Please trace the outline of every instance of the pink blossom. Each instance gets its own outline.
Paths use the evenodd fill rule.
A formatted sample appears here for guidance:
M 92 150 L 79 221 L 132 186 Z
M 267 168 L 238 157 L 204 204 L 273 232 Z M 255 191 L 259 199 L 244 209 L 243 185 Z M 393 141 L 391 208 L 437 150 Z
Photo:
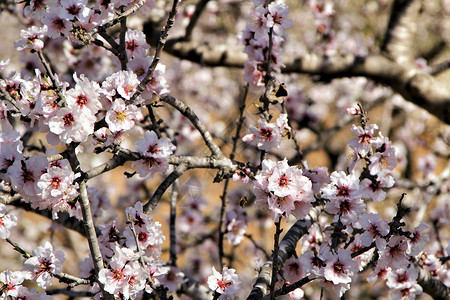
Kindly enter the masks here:
M 30 272 L 30 273 L 36 281 L 39 287 L 44 289 L 51 285 L 50 281 L 53 274 L 60 274 L 62 271 L 62 264 L 65 260 L 64 253 L 60 250 L 53 251 L 53 247 L 48 241 L 42 246 L 38 247 L 32 251 L 32 257 L 27 259 L 24 263 L 26 270 Z
M 289 299 L 292 300 L 299 300 L 303 299 L 304 295 L 304 293 L 302 289 L 300 288 L 298 288 L 293 291 L 289 293 L 288 294 Z
M 278 35 L 282 35 L 284 30 L 290 28 L 292 25 L 292 20 L 286 18 L 289 12 L 289 7 L 282 3 L 276 4 L 275 2 L 271 2 L 267 7 L 268 13 L 267 18 L 268 20 L 266 25 L 273 28 L 273 32 Z
M 330 177 L 328 173 L 328 168 L 324 167 L 316 167 L 312 169 L 304 169 L 303 171 L 303 175 L 309 178 L 312 184 L 312 188 L 314 193 L 315 194 L 319 192 L 323 185 L 329 183 L 330 179 Z
M 108 111 L 106 115 L 105 120 L 108 125 L 108 127 L 112 132 L 123 131 L 127 131 L 131 129 L 135 125 L 135 121 L 142 119 L 142 115 L 140 109 L 134 105 L 130 104 L 131 105 L 126 105 L 122 99 L 116 99 L 113 103 L 111 107 Z
M 23 51 L 21 50 L 27 49 L 36 51 L 40 51 L 44 46 L 44 42 L 42 40 L 47 32 L 47 26 L 45 25 L 42 27 L 33 26 L 26 30 L 21 30 L 20 34 L 22 38 L 22 39 L 15 42 L 15 46 L 18 51 Z
M 24 280 L 27 279 L 27 272 L 19 271 L 11 272 L 13 271 L 6 270 L 0 274 L 0 292 L 1 290 L 0 297 L 3 299 L 19 299 L 19 295 L 21 294 L 21 290 L 26 288 L 21 285 Z
M 76 177 L 70 168 L 50 167 L 46 173 L 42 174 L 38 182 L 37 181 L 37 185 L 41 191 L 41 197 L 46 199 L 50 197 L 53 198 L 59 198 L 63 196 L 66 191 L 73 182 Z
M 158 222 L 147 222 L 140 226 L 135 226 L 135 236 L 129 227 L 125 228 L 123 235 L 126 239 L 126 246 L 133 250 L 137 250 L 136 245 L 136 239 L 137 239 L 141 250 L 145 251 L 149 250 L 149 254 L 154 257 L 158 257 L 161 252 L 161 246 L 165 239 L 161 229 L 161 224 Z
M 322 195 L 325 198 L 331 200 L 344 200 L 359 199 L 361 196 L 361 192 L 359 179 L 356 174 L 353 173 L 347 176 L 344 172 L 335 172 L 330 175 L 331 183 L 327 185 L 321 189 Z
M 183 281 L 184 277 L 184 273 L 180 271 L 181 270 L 177 267 L 171 266 L 167 272 L 161 279 L 161 284 L 162 284 L 171 292 L 173 292 L 177 290 L 179 285 Z
M 29 0 L 31 1 L 27 1 L 23 12 L 25 17 L 29 18 L 30 16 L 33 18 L 37 19 L 41 18 L 44 14 L 46 10 L 46 3 L 50 2 L 46 0 Z
M 353 138 L 348 141 L 348 145 L 364 158 L 370 153 L 371 149 L 371 143 L 373 139 L 373 134 L 379 127 L 375 124 L 369 124 L 364 130 L 361 126 L 352 125 L 352 131 L 359 136 L 354 138 Z
M 125 47 L 128 57 L 131 58 L 144 57 L 146 54 L 147 49 L 151 47 L 147 44 L 145 35 L 142 31 L 136 30 L 129 30 L 126 32 L 125 39 Z
M 258 147 L 258 149 L 266 151 L 270 151 L 274 147 L 279 148 L 281 140 L 281 134 L 278 127 L 275 123 L 269 123 L 264 119 L 260 119 L 258 122 L 258 127 L 252 124 L 249 128 L 249 134 L 245 135 L 242 140 L 251 144 Z
M 354 106 L 350 107 L 349 106 L 346 110 L 349 115 L 353 115 L 355 116 L 360 114 L 360 110 L 359 106 L 355 104 Z
M 52 38 L 58 38 L 63 35 L 67 37 L 70 33 L 71 26 L 71 22 L 64 18 L 65 12 L 64 8 L 57 6 L 50 6 L 49 11 L 45 14 L 43 20 L 42 18 L 42 23 L 47 26 L 48 30 L 47 35 Z
M 248 183 L 250 179 L 248 176 L 251 172 L 252 171 L 248 168 L 242 168 L 244 169 L 239 169 L 234 172 L 232 176 L 232 181 L 235 181 L 242 180 L 243 183 Z
M 210 289 L 222 295 L 218 298 L 221 300 L 230 299 L 234 299 L 234 297 L 238 291 L 240 285 L 240 281 L 234 269 L 229 269 L 226 267 L 223 268 L 222 273 L 217 272 L 213 266 L 212 269 L 213 274 L 209 276 L 207 282 Z
M 96 114 L 102 107 L 102 106 L 99 100 L 99 96 L 100 87 L 98 83 L 90 81 L 86 76 L 82 74 L 78 78 L 75 73 L 73 76 L 76 83 L 75 87 L 67 91 L 66 92 L 66 100 L 68 107 L 82 109 L 88 109 L 91 114 Z
M 146 131 L 143 139 L 137 139 L 135 146 L 136 150 L 142 155 L 148 157 L 163 158 L 167 158 L 177 149 L 172 143 L 170 139 L 165 137 L 158 138 L 154 131 Z
M 136 75 L 138 79 L 138 80 L 142 80 L 145 76 L 149 67 L 150 67 L 152 60 L 152 58 L 148 56 L 140 57 L 141 56 L 130 59 L 128 62 L 128 68 L 132 70 Z
M 8 134 L 5 128 L 7 126 L 2 126 L 3 131 L 0 134 L 0 171 L 7 171 L 7 169 L 13 165 L 16 161 L 20 161 L 24 159 L 22 152 L 23 148 L 22 140 L 21 142 L 20 137 L 20 133 L 16 132 Z
M 429 228 L 429 226 L 425 224 L 421 223 L 418 227 L 414 228 L 413 232 L 411 234 L 410 239 L 408 242 L 408 254 L 412 256 L 418 255 L 424 248 L 425 246 L 429 241 L 430 240 L 429 235 L 425 234 L 421 232 Z
M 2 203 L 0 203 L 0 239 L 4 239 L 9 238 L 10 234 L 10 229 L 16 226 L 18 219 L 16 216 L 8 214 L 7 216 L 6 211 L 6 206 Z
M 168 273 L 170 269 L 169 267 L 165 266 L 164 262 L 158 259 L 151 259 L 146 262 L 146 266 L 149 274 L 149 278 L 150 278 L 153 285 L 153 286 L 157 286 L 162 284 L 162 281 L 164 278 Z M 148 292 L 152 292 L 153 290 L 149 285 L 148 283 L 144 289 Z
M 326 257 L 328 257 L 329 247 L 325 245 L 322 245 L 319 252 L 308 250 L 303 253 L 299 258 L 301 267 L 302 267 L 302 271 L 305 275 L 307 274 L 311 274 L 317 277 L 323 276 L 324 272 L 324 269 L 326 265 Z
M 96 120 L 95 116 L 88 110 L 83 109 L 81 110 L 64 107 L 59 110 L 54 116 L 50 118 L 49 123 L 49 128 L 51 132 L 59 136 L 59 138 L 63 143 L 68 144 L 72 142 L 83 142 L 87 141 L 88 136 L 94 132 L 94 124 Z
M 194 210 L 185 210 L 181 216 L 178 219 L 177 231 L 179 230 L 180 233 L 194 235 L 202 231 L 202 225 L 205 220 L 205 218 L 203 214 L 198 211 Z
M 370 246 L 375 239 L 377 247 L 380 250 L 384 249 L 385 245 L 385 241 L 382 237 L 386 236 L 389 231 L 389 226 L 387 221 L 381 220 L 381 215 L 379 214 L 370 213 L 370 214 L 363 214 L 359 220 L 362 228 L 366 230 L 361 237 L 361 241 L 364 246 Z
M 14 190 L 18 192 L 27 200 L 35 199 L 36 195 L 40 190 L 37 185 L 37 182 L 42 173 L 45 172 L 48 166 L 48 162 L 45 156 L 41 155 L 42 156 L 33 156 L 25 161 L 15 161 L 13 165 L 7 170 L 9 177 L 10 175 L 11 184 Z
M 371 249 L 365 252 L 354 257 L 354 261 L 356 261 L 357 262 L 359 271 L 362 271 L 365 266 L 367 266 L 373 257 L 374 252 L 374 248 Z M 364 246 L 361 239 L 361 235 L 360 234 L 356 234 L 353 241 L 347 248 L 350 252 L 355 253 L 359 251 L 364 248 Z
M 417 268 L 415 267 L 407 267 L 409 268 L 405 268 L 393 270 L 387 274 L 386 279 L 387 277 L 387 286 L 391 288 L 392 289 L 402 289 L 411 287 L 416 281 L 419 273 Z
M 104 284 L 104 289 L 109 293 L 114 295 L 122 292 L 126 288 L 129 279 L 131 275 L 135 273 L 134 269 L 130 265 L 125 262 L 118 260 L 114 255 L 109 263 L 110 268 L 105 268 L 101 270 L 98 275 L 98 280 Z
M 88 23 L 89 21 L 90 16 L 92 15 L 93 11 L 89 9 L 86 5 L 87 4 L 87 0 L 61 0 L 60 4 L 64 9 L 64 10 L 61 15 L 61 17 L 72 22 L 75 18 L 82 23 Z
M 369 169 L 371 175 L 376 175 L 380 172 L 384 170 L 388 171 L 392 171 L 395 167 L 397 164 L 397 159 L 395 155 L 395 148 L 391 147 L 389 147 L 383 152 L 377 152 L 371 155 L 369 159 L 370 159 Z
M 282 162 L 278 163 L 272 171 L 271 175 L 268 179 L 268 184 L 267 188 L 275 195 L 279 197 L 283 197 L 295 194 L 297 190 L 301 188 L 300 178 L 303 177 L 300 170 L 296 167 L 290 167 L 287 163 L 287 159 L 284 159 Z
M 170 93 L 169 86 L 166 79 L 165 80 L 164 74 L 166 69 L 165 65 L 160 63 L 156 67 L 152 75 L 150 80 L 147 84 L 143 93 L 142 94 L 142 98 L 144 98 L 146 103 L 150 103 L 156 100 L 169 94 Z M 149 57 L 152 59 L 154 57 Z
M 327 258 L 327 262 L 326 266 L 324 270 L 324 276 L 327 280 L 331 281 L 335 284 L 345 283 L 349 283 L 353 280 L 351 278 L 355 272 L 357 272 L 358 268 L 357 263 L 351 259 L 351 255 L 349 251 L 344 249 L 339 249 L 337 254 L 331 255 Z
M 417 296 L 421 295 L 423 291 L 423 290 L 421 286 L 417 284 L 413 284 L 412 286 L 407 288 L 401 289 L 392 289 L 391 292 L 391 299 L 394 300 L 413 300 L 417 298 Z
M 231 210 L 226 213 L 225 225 L 226 223 L 226 232 L 225 236 L 230 244 L 235 245 L 240 244 L 244 237 L 247 227 L 247 222 L 245 217 L 243 213 L 239 210 Z
M 335 214 L 334 221 L 339 220 L 345 225 L 353 224 L 358 221 L 359 217 L 366 211 L 366 205 L 362 199 L 348 199 L 338 198 L 332 200 L 325 205 L 324 210 L 331 214 Z
M 132 163 L 132 167 L 137 167 L 136 171 L 140 177 L 144 177 L 151 173 L 152 177 L 155 173 L 162 173 L 166 172 L 169 166 L 167 159 L 173 152 L 177 148 L 171 143 L 170 139 L 163 137 L 158 139 L 155 132 L 151 131 L 147 131 L 145 134 L 143 139 L 139 139 L 135 145 L 136 150 L 145 157 L 141 160 L 139 160 Z
M 295 257 L 296 256 L 292 256 L 284 263 L 283 274 L 284 278 L 289 282 L 295 282 L 301 279 L 304 275 L 301 264 L 299 258 Z
M 370 282 L 374 282 L 374 284 L 386 279 L 387 274 L 389 273 L 391 269 L 387 266 L 383 266 L 377 265 L 375 269 L 371 272 L 367 278 L 367 281 Z
M 361 182 L 361 187 L 364 189 L 362 193 L 364 198 L 370 198 L 376 202 L 380 202 L 384 200 L 386 196 L 386 189 L 392 187 L 395 183 L 393 176 L 383 171 L 378 173 L 376 179 L 372 179 L 366 178 Z
M 408 257 L 406 253 L 407 251 L 408 245 L 405 238 L 402 236 L 392 236 L 389 240 L 388 244 L 386 245 L 385 249 L 380 252 L 380 256 L 379 263 L 383 266 L 388 266 L 394 269 L 405 268 L 408 264 Z

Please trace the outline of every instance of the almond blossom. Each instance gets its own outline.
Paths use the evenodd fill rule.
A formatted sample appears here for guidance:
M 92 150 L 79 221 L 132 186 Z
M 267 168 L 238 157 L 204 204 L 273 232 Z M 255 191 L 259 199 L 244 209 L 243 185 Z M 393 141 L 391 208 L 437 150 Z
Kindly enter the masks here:
M 312 182 L 305 176 L 303 176 L 301 171 L 297 167 L 289 166 L 286 158 L 282 161 L 276 162 L 269 160 L 264 160 L 262 163 L 263 168 L 261 173 L 255 176 L 256 180 L 254 184 L 255 192 L 257 198 L 256 205 L 263 209 L 267 209 L 271 212 L 273 220 L 277 220 L 281 216 L 286 217 L 292 213 L 298 218 L 304 217 L 308 212 L 311 207 L 311 203 L 315 201 L 312 189 Z
M 108 127 L 112 132 L 123 131 L 127 131 L 131 129 L 135 125 L 135 121 L 142 119 L 142 115 L 140 109 L 134 105 L 130 104 L 131 105 L 126 105 L 122 99 L 116 99 L 112 104 L 111 108 L 107 112 L 105 120 L 108 125 Z
M 9 238 L 10 234 L 10 229 L 16 226 L 18 219 L 15 215 L 6 214 L 6 206 L 2 203 L 0 203 L 0 239 L 4 239 Z
M 21 34 L 22 39 L 15 42 L 15 46 L 18 51 L 27 49 L 35 51 L 40 51 L 44 47 L 44 43 L 42 39 L 43 39 L 47 31 L 47 26 L 45 25 L 42 27 L 32 26 L 26 30 L 21 30 L 20 34 Z
M 50 131 L 58 136 L 61 142 L 68 144 L 72 142 L 83 142 L 87 141 L 88 136 L 94 132 L 94 124 L 96 119 L 92 112 L 88 110 L 82 109 L 81 110 L 64 107 L 59 110 L 54 116 L 50 118 L 49 123 L 49 127 Z
M 269 151 L 274 147 L 279 148 L 281 140 L 281 133 L 276 123 L 269 123 L 264 119 L 259 119 L 258 122 L 258 127 L 252 124 L 249 128 L 249 134 L 246 135 L 241 139 L 245 142 L 247 142 L 255 146 L 260 150 Z
M 144 57 L 146 54 L 147 49 L 151 47 L 147 44 L 145 35 L 142 31 L 136 30 L 129 30 L 126 32 L 125 39 L 125 47 L 128 57 L 131 58 Z
M 68 106 L 72 108 L 84 109 L 88 109 L 91 114 L 96 114 L 102 107 L 102 106 L 99 100 L 99 96 L 100 87 L 98 83 L 89 80 L 86 76 L 82 74 L 78 77 L 76 73 L 73 76 L 76 83 L 75 87 L 66 91 L 66 101 Z
M 218 293 L 222 295 L 217 299 L 223 300 L 230 299 L 234 299 L 234 297 L 238 291 L 240 285 L 240 281 L 234 269 L 229 269 L 226 267 L 223 268 L 222 273 L 217 272 L 213 265 L 212 270 L 213 274 L 208 277 L 207 283 L 209 288 Z
M 386 285 L 391 288 L 391 295 L 392 299 L 400 299 L 404 300 L 409 299 L 415 299 L 417 295 L 422 294 L 422 287 L 418 285 L 416 281 L 419 273 L 417 267 L 408 267 L 389 272 L 386 277 L 387 281 Z
M 361 126 L 352 125 L 352 131 L 359 136 L 354 138 L 353 138 L 348 141 L 348 145 L 353 149 L 360 155 L 365 158 L 371 151 L 371 143 L 373 139 L 373 134 L 379 127 L 375 124 L 370 124 L 365 128 L 359 127 Z
M 21 285 L 26 278 L 27 280 L 27 273 L 22 271 L 17 271 L 13 272 L 8 270 L 0 273 L 0 299 L 18 299 L 21 294 L 21 291 L 26 288 Z
M 365 214 L 360 217 L 359 222 L 361 226 L 365 231 L 361 237 L 361 241 L 364 246 L 370 246 L 375 239 L 377 248 L 381 250 L 384 249 L 386 243 L 383 237 L 387 235 L 389 231 L 389 226 L 387 221 L 381 220 L 381 214 L 369 213 L 371 214 Z
M 137 172 L 141 177 L 145 177 L 149 174 L 162 173 L 166 172 L 169 166 L 167 159 L 173 152 L 177 148 L 171 143 L 170 139 L 163 137 L 158 140 L 156 133 L 152 131 L 147 131 L 142 139 L 137 140 L 135 147 L 138 152 L 143 156 L 143 159 L 133 162 L 132 166 L 137 168 Z
M 407 254 L 408 245 L 405 238 L 402 236 L 392 236 L 389 240 L 384 250 L 380 251 L 380 256 L 379 263 L 382 266 L 388 266 L 394 269 L 398 269 L 403 268 L 407 266 L 409 262 L 408 261 L 409 256 Z
M 37 282 L 38 286 L 44 289 L 51 285 L 52 274 L 60 274 L 62 271 L 62 263 L 65 261 L 64 254 L 61 250 L 54 251 L 52 246 L 49 242 L 45 242 L 44 246 L 39 246 L 32 251 L 32 257 L 27 259 L 24 263 L 26 269 L 33 278 Z
M 408 242 L 408 254 L 412 256 L 418 255 L 423 249 L 425 246 L 430 240 L 429 235 L 425 234 L 421 232 L 429 228 L 429 226 L 423 223 L 421 224 L 415 228 L 411 234 L 410 239 Z
M 333 282 L 333 284 L 348 283 L 352 281 L 351 276 L 358 270 L 358 266 L 356 262 L 352 260 L 351 255 L 349 251 L 344 249 L 339 249 L 337 253 L 330 256 L 326 257 L 327 263 L 324 269 L 324 277 L 328 280 Z

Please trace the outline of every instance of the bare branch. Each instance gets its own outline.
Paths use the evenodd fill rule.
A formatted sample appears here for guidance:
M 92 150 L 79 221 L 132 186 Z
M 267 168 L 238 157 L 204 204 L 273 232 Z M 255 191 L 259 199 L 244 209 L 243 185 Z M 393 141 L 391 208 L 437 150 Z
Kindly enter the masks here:
M 171 96 L 166 96 L 161 99 L 162 101 L 167 103 L 171 105 L 176 108 L 179 112 L 190 120 L 193 125 L 199 132 L 202 135 L 203 139 L 210 150 L 212 154 L 218 158 L 222 158 L 223 155 L 220 149 L 216 144 L 213 139 L 211 135 L 204 125 L 200 120 L 196 114 L 192 111 L 190 107 L 186 105 L 182 102 Z
M 417 30 L 417 20 L 420 7 L 420 1 L 416 0 L 395 0 L 392 6 L 390 18 L 384 42 L 381 48 L 382 51 L 386 51 L 394 58 L 396 62 L 402 65 L 408 65 L 409 68 L 414 63 L 414 43 L 415 39 L 414 37 Z
M 144 206 L 143 209 L 146 214 L 148 214 L 156 207 L 165 191 L 187 170 L 186 166 L 183 164 L 178 165 L 175 169 L 160 185 L 149 200 Z
M 193 299 L 200 300 L 211 300 L 213 296 L 213 291 L 199 282 L 189 277 L 185 277 L 185 278 L 177 290 L 177 293 L 184 294 Z
M 305 219 L 299 220 L 293 225 L 282 239 L 279 245 L 279 250 L 277 258 L 278 264 L 281 267 L 290 256 L 292 256 L 295 251 L 296 246 L 301 237 L 307 233 L 310 227 L 317 218 L 320 213 L 321 209 L 317 208 L 313 208 Z M 247 298 L 249 300 L 261 299 L 268 293 L 272 277 L 272 263 L 275 257 L 271 257 L 269 261 L 264 264 L 260 271 L 252 290 Z
M 98 277 L 98 273 L 104 268 L 104 264 L 102 256 L 98 242 L 98 240 L 89 201 L 88 196 L 86 184 L 86 179 L 83 177 L 79 183 L 80 200 L 79 201 L 83 217 L 84 225 L 91 255 L 96 273 Z M 76 144 L 72 143 L 68 146 L 67 153 L 69 162 L 74 173 L 81 171 L 79 162 L 75 152 Z M 104 284 L 98 281 L 98 283 L 101 288 L 103 297 L 106 299 L 113 299 L 113 296 L 104 290 Z
M 139 0 L 131 7 L 129 9 L 118 15 L 110 17 L 109 19 L 105 20 L 103 25 L 93 28 L 91 32 L 89 33 L 92 35 L 99 32 L 104 31 L 108 28 L 113 26 L 119 23 L 122 19 L 127 17 L 134 13 L 144 5 L 147 0 Z
M 204 10 L 207 4 L 210 0 L 199 0 L 199 1 L 196 5 L 195 10 L 191 17 L 188 25 L 186 28 L 184 39 L 186 40 L 190 40 L 193 31 L 201 14 Z
M 422 287 L 423 291 L 428 294 L 436 300 L 446 300 L 450 299 L 450 287 L 448 287 L 443 283 L 439 280 L 431 276 L 429 272 L 419 267 L 419 276 L 417 280 L 418 284 Z
M 175 16 L 177 11 L 177 7 L 180 0 L 173 0 L 172 8 L 169 14 L 167 22 L 160 34 L 158 43 L 155 54 L 153 58 L 152 62 L 144 78 L 137 87 L 135 92 L 129 102 L 133 102 L 144 90 L 148 82 L 150 82 L 152 74 L 155 70 L 160 58 L 161 53 L 166 43 L 167 38 L 169 32 L 173 25 Z

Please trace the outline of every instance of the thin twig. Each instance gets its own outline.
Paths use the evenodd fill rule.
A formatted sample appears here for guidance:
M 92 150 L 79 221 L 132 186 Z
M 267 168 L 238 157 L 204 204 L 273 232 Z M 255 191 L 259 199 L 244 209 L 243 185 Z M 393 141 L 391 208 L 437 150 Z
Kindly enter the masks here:
M 61 272 L 63 273 L 57 274 L 53 274 L 51 275 L 59 280 L 59 282 L 66 283 L 68 283 L 70 288 L 72 288 L 79 285 L 90 285 L 92 284 L 91 280 L 77 277 L 66 273 Z
M 193 125 L 199 132 L 202 135 L 203 139 L 213 155 L 219 158 L 223 157 L 222 151 L 220 149 L 216 144 L 213 139 L 211 135 L 204 125 L 200 120 L 197 115 L 193 112 L 191 108 L 179 100 L 171 96 L 165 96 L 160 100 L 167 103 L 171 105 L 179 111 L 183 115 L 190 120 Z
M 200 0 L 196 5 L 195 10 L 190 19 L 189 22 L 188 26 L 186 27 L 184 39 L 186 40 L 190 40 L 194 29 L 200 16 L 207 4 L 210 0 Z
M 275 286 L 277 278 L 278 272 L 278 260 L 279 242 L 281 231 L 282 231 L 280 226 L 281 224 L 281 215 L 275 223 L 276 230 L 274 236 L 274 246 L 273 253 L 272 268 L 272 272 L 270 288 L 270 300 L 273 300 L 275 297 Z
M 53 86 L 57 94 L 59 99 L 59 103 L 57 104 L 61 105 L 65 102 L 64 97 L 62 93 L 61 88 L 58 84 L 58 83 L 54 75 L 50 64 L 46 58 L 42 50 L 38 50 L 40 51 L 37 51 L 38 56 L 45 69 L 46 73 L 47 76 L 51 79 L 52 83 Z
M 172 191 L 170 199 L 170 251 L 169 249 L 170 255 L 170 265 L 175 266 L 177 266 L 177 251 L 176 228 L 176 204 L 178 196 L 178 180 L 175 180 L 174 184 L 172 186 Z
M 434 66 L 432 66 L 432 69 L 430 73 L 432 75 L 436 75 L 449 69 L 450 67 L 450 60 L 446 60 L 446 61 L 440 63 Z
M 219 236 L 218 241 L 219 261 L 222 270 L 225 262 L 223 262 L 224 252 L 223 241 L 225 233 L 225 229 L 221 227 L 223 227 L 225 213 L 226 207 L 226 201 L 228 190 L 229 182 L 230 178 L 227 177 L 224 184 L 222 195 L 220 196 L 221 202 L 221 206 L 219 220 L 218 228 Z M 233 143 L 232 150 L 230 156 L 231 161 L 234 159 L 238 140 L 240 140 L 240 132 L 244 121 L 244 117 L 245 103 L 248 93 L 249 85 L 247 84 L 244 90 L 244 93 L 240 101 L 239 112 L 239 118 L 235 134 L 233 138 Z
M 136 91 L 128 102 L 133 103 L 136 98 L 142 94 L 145 89 L 146 85 L 150 82 L 152 75 L 155 70 L 160 58 L 161 53 L 165 45 L 169 32 L 173 25 L 175 16 L 177 11 L 177 7 L 180 0 L 173 0 L 172 8 L 169 14 L 167 22 L 162 31 L 159 40 L 152 62 L 144 78 L 137 87 Z
M 96 230 L 94 223 L 87 192 L 86 179 L 82 178 L 79 184 L 79 190 L 80 194 L 79 201 L 84 223 L 84 227 L 85 229 L 90 251 L 97 277 L 102 268 L 104 270 L 104 264 L 97 237 Z M 75 151 L 77 144 L 71 143 L 67 148 L 68 159 L 71 166 L 72 170 L 76 173 L 81 171 L 80 164 L 77 157 Z M 102 291 L 102 294 L 105 299 L 113 299 L 113 296 L 104 290 L 104 285 L 99 280 L 98 283 Z
M 110 19 L 107 19 L 103 25 L 95 27 L 91 30 L 90 34 L 93 35 L 96 33 L 103 31 L 119 23 L 122 19 L 127 17 L 134 13 L 144 5 L 147 0 L 141 0 L 137 2 L 132 6 L 132 7 L 120 14 L 109 18 Z
M 136 232 L 134 224 L 134 220 L 132 220 L 130 215 L 128 215 L 127 218 L 127 222 L 132 233 L 136 244 L 136 249 L 138 253 L 142 253 L 142 249 L 141 249 L 138 237 L 136 233 Z M 139 256 L 139 261 L 142 267 L 146 268 L 146 264 L 145 263 L 142 255 Z
M 16 243 L 11 240 L 10 238 L 6 238 L 6 240 L 12 247 L 13 245 L 13 249 L 19 253 L 25 258 L 27 259 L 31 257 L 32 255 L 22 248 Z
M 119 37 L 119 53 L 120 55 L 118 57 L 120 60 L 122 70 L 127 70 L 127 65 L 128 59 L 126 49 L 126 43 L 125 38 L 127 31 L 127 18 L 125 17 L 120 20 L 121 25 Z
M 187 170 L 186 166 L 184 164 L 180 164 L 182 165 L 177 166 L 173 172 L 160 184 L 152 196 L 149 200 L 144 206 L 143 208 L 144 212 L 148 214 L 149 213 L 156 207 L 165 191 Z
M 14 106 L 15 109 L 19 112 L 20 112 L 20 109 L 15 105 L 15 101 L 1 84 L 0 87 L 0 91 L 3 95 L 4 99 L 10 103 L 10 104 Z

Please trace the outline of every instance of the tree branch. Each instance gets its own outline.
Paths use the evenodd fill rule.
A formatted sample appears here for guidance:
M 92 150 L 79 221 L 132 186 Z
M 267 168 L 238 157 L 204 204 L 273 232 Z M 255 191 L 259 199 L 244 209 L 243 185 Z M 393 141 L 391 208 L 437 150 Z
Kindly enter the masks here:
M 430 295 L 433 299 L 438 300 L 446 300 L 450 299 L 450 288 L 443 283 L 439 280 L 431 276 L 429 272 L 419 267 L 418 266 L 419 271 L 419 275 L 417 281 L 422 288 L 424 292 Z
M 321 209 L 317 208 L 313 208 L 305 219 L 297 221 L 289 230 L 283 238 L 279 245 L 279 249 L 277 258 L 278 266 L 282 267 L 287 259 L 294 254 L 297 243 L 303 235 L 307 234 L 310 227 L 320 214 Z M 275 257 L 271 257 L 269 261 L 264 264 L 260 271 L 252 290 L 246 300 L 252 300 L 261 299 L 268 293 L 271 282 L 272 272 L 272 263 Z

